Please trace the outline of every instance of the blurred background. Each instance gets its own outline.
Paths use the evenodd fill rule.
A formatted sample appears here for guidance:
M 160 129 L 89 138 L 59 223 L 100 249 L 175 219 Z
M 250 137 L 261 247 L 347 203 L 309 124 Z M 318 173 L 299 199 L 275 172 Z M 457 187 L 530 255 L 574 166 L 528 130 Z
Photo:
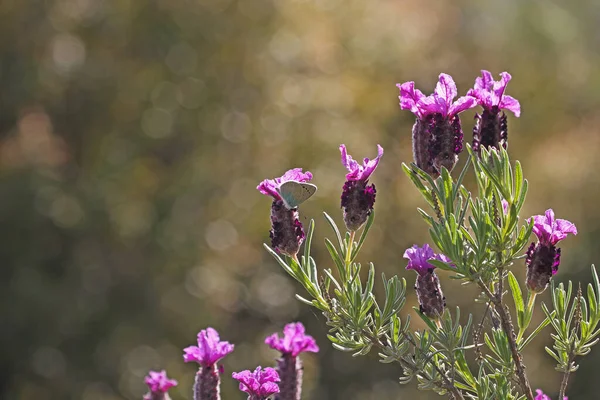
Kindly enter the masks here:
M 324 0 L 89 0 L 29 1 L 3 0 L 0 4 L 0 257 L 3 273 L 0 282 L 0 399 L 140 399 L 146 388 L 142 379 L 149 369 L 164 369 L 181 384 L 171 392 L 174 399 L 190 399 L 195 366 L 182 363 L 182 348 L 194 344 L 198 330 L 214 326 L 224 339 L 236 344 L 236 351 L 224 360 L 223 399 L 245 398 L 229 375 L 233 371 L 271 365 L 277 354 L 262 343 L 265 337 L 291 321 L 302 321 L 321 347 L 319 355 L 305 355 L 304 399 L 362 399 L 439 398 L 398 384 L 399 368 L 378 363 L 376 353 L 357 358 L 333 350 L 327 340 L 323 317 L 293 298 L 302 291 L 263 250 L 262 243 L 268 241 L 270 200 L 254 189 L 259 182 L 297 166 L 312 171 L 320 191 L 301 208 L 302 222 L 318 221 L 313 252 L 320 268 L 332 267 L 322 240 L 330 234 L 321 214 L 325 210 L 341 222 L 339 199 L 346 172 L 340 162 L 338 145 L 345 142 L 354 158 L 375 157 L 378 142 L 386 152 L 372 180 L 377 186 L 376 221 L 359 261 L 373 261 L 380 272 L 406 277 L 411 287 L 415 272 L 404 270 L 403 249 L 428 241 L 427 229 L 415 209 L 426 205 L 399 167 L 411 159 L 412 113 L 399 110 L 396 83 L 411 80 L 428 95 L 441 71 L 453 75 L 463 96 L 483 69 L 513 74 L 507 93 L 521 100 L 522 118 L 509 117 L 509 148 L 513 158 L 521 160 L 531 187 L 523 218 L 551 208 L 577 225 L 580 235 L 565 239 L 558 281 L 591 279 L 590 264 L 600 261 L 600 187 L 600 114 L 600 3 L 590 0 L 571 2 L 546 1 Z M 548 328 L 524 355 L 532 385 L 556 397 L 560 376 L 542 346 L 550 344 Z M 600 366 L 600 348 L 595 348 L 572 378 L 568 392 L 571 399 L 597 398 L 591 378 Z M 481 307 L 471 304 L 475 289 L 461 286 L 441 273 L 449 306 L 480 315 Z M 467 142 L 471 140 L 474 110 L 461 114 Z M 512 269 L 522 279 L 525 267 L 521 261 Z M 416 300 L 412 292 L 405 313 Z

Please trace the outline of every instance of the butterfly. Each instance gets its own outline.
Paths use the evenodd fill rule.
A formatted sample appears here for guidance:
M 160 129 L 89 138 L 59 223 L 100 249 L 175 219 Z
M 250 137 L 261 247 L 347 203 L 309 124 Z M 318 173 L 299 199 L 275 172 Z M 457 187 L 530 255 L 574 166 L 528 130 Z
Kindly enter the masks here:
M 287 181 L 282 183 L 278 189 L 276 189 L 287 209 L 294 209 L 315 194 L 317 190 L 317 186 L 313 184 L 294 181 Z

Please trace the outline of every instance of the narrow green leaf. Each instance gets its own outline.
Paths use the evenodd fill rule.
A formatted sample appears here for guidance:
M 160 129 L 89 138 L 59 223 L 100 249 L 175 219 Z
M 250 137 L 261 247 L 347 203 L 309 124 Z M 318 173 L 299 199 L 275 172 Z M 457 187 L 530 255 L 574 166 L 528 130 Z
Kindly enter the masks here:
M 299 279 L 296 274 L 296 271 L 293 270 L 279 255 L 266 244 L 262 244 L 265 248 L 275 259 L 289 275 L 293 277 L 294 279 L 299 280 Z
M 509 284 L 517 311 L 523 312 L 525 308 L 521 289 L 516 278 L 510 270 L 508 273 L 508 280 Z
M 548 325 L 555 314 L 556 313 L 552 312 L 549 317 L 548 317 L 542 321 L 538 327 L 525 339 L 519 344 L 519 349 L 523 349 L 540 333 L 542 329 Z
M 345 266 L 344 262 L 338 253 L 335 247 L 331 241 L 327 238 L 325 238 L 325 243 L 331 257 L 335 264 L 341 279 L 343 282 L 346 278 Z
M 353 261 L 356 257 L 360 251 L 365 241 L 367 236 L 370 229 L 373 224 L 375 216 L 375 212 L 376 211 L 372 210 L 362 231 L 362 233 L 357 245 L 352 251 L 351 257 L 351 261 Z
M 427 188 L 423 183 L 415 171 L 410 167 L 403 162 L 402 167 L 405 173 L 421 193 L 429 205 L 433 208 L 433 200 L 430 192 Z
M 339 247 L 338 247 L 341 252 L 343 249 L 343 242 L 342 237 L 338 228 L 333 219 L 325 212 L 323 213 L 324 215 L 326 220 L 329 224 L 335 233 L 338 241 Z
M 304 256 L 305 262 L 308 262 L 310 257 L 311 247 L 315 226 L 314 219 L 311 219 L 309 223 L 305 241 L 304 246 Z

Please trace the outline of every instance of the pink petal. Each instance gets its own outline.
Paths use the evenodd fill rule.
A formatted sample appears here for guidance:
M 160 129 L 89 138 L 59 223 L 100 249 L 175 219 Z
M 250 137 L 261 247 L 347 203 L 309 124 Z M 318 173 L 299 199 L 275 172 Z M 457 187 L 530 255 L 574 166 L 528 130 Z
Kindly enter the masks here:
M 280 197 L 276 190 L 277 185 L 274 180 L 268 179 L 266 179 L 259 183 L 257 187 L 257 189 L 260 193 L 271 196 L 277 199 L 281 198 Z
M 425 97 L 422 92 L 414 87 L 414 82 L 411 81 L 396 85 L 400 90 L 400 97 L 399 95 L 401 109 L 407 109 L 409 110 L 418 116 L 420 116 L 419 111 L 417 104 L 421 99 Z
M 377 145 L 378 151 L 378 155 L 374 160 L 369 160 L 369 158 L 364 158 L 363 163 L 363 170 L 359 179 L 362 180 L 367 180 L 377 167 L 380 160 L 383 155 L 383 149 L 379 144 Z
M 439 76 L 439 80 L 437 84 L 434 92 L 437 97 L 443 99 L 446 105 L 446 108 L 450 107 L 454 98 L 457 96 L 457 90 L 456 85 L 452 77 L 447 74 L 441 73 Z
M 342 144 L 339 148 L 341 153 L 342 163 L 351 174 L 353 176 L 357 175 L 360 168 L 360 166 L 347 152 L 346 148 L 344 144 Z
M 514 113 L 515 117 L 519 117 L 521 112 L 520 105 L 519 101 L 514 98 L 513 97 L 508 95 L 504 95 L 501 100 L 499 106 L 500 109 L 506 109 Z
M 451 116 L 458 114 L 466 110 L 477 106 L 477 99 L 473 97 L 469 96 L 463 96 L 456 100 L 450 107 L 448 111 L 448 115 Z
M 571 233 L 575 235 L 577 235 L 577 230 L 576 226 L 572 222 L 562 219 L 557 219 L 556 222 L 557 229 L 566 234 L 567 233 Z
M 549 226 L 553 226 L 554 221 L 555 217 L 555 213 L 554 213 L 553 209 L 547 209 L 545 213 L 545 223 L 549 225 Z
M 420 112 L 422 118 L 430 114 L 440 113 L 445 116 L 447 111 L 447 106 L 446 108 L 445 100 L 438 97 L 434 95 L 429 96 L 425 97 L 420 100 L 418 105 Z
M 502 72 L 500 75 L 501 77 L 500 81 L 494 82 L 493 83 L 493 92 L 499 101 L 502 97 L 508 83 L 511 79 L 511 75 L 510 74 L 506 72 Z
M 494 83 L 492 74 L 489 71 L 485 70 L 481 70 L 481 72 L 482 76 L 476 78 L 475 87 L 475 89 L 479 89 L 479 91 L 488 91 L 492 89 Z

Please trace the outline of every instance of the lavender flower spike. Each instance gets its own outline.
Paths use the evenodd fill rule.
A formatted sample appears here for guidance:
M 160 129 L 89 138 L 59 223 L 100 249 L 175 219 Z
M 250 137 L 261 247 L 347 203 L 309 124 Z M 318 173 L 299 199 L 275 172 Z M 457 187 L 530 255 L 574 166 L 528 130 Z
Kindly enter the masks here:
M 565 238 L 570 233 L 576 235 L 577 230 L 574 224 L 566 220 L 560 219 L 556 219 L 552 209 L 548 209 L 544 215 L 533 216 L 533 232 L 538 238 L 538 244 L 532 242 L 527 252 L 526 262 L 527 270 L 526 281 L 528 289 L 535 293 L 541 293 L 546 289 L 552 276 L 557 273 L 560 262 L 561 249 L 556 247 L 557 243 Z
M 303 372 L 302 363 L 298 355 L 302 352 L 318 352 L 319 349 L 314 338 L 305 334 L 305 328 L 301 322 L 287 324 L 284 329 L 284 335 L 281 339 L 276 332 L 265 339 L 265 343 L 272 348 L 281 352 L 282 356 L 277 360 L 278 364 L 277 370 L 281 379 L 279 394 L 275 398 L 275 400 L 301 400 L 302 378 Z
M 184 349 L 184 362 L 196 362 L 201 365 L 196 375 L 194 387 L 194 400 L 220 400 L 220 376 L 217 362 L 233 351 L 234 346 L 228 342 L 220 340 L 218 332 L 214 329 L 209 327 L 205 330 L 200 331 L 197 338 L 198 346 L 191 346 Z
M 520 117 L 520 105 L 518 101 L 512 97 L 504 94 L 507 84 L 511 79 L 511 75 L 505 71 L 500 74 L 501 78 L 499 81 L 494 81 L 492 75 L 489 71 L 481 70 L 482 76 L 477 78 L 475 84 L 474 88 L 469 90 L 467 95 L 477 98 L 477 103 L 483 107 L 483 112 L 475 116 L 476 122 L 473 132 L 473 150 L 479 153 L 481 146 L 488 147 L 502 148 L 507 148 L 507 115 L 501 110 L 507 110 L 513 112 L 516 117 Z
M 271 395 L 279 392 L 279 388 L 276 382 L 280 381 L 279 376 L 276 370 L 268 367 L 263 369 L 259 365 L 253 372 L 246 370 L 232 374 L 233 378 L 239 381 L 239 389 L 249 395 L 247 400 L 265 400 Z
M 409 260 L 406 270 L 413 269 L 418 273 L 415 288 L 420 307 L 421 312 L 430 318 L 437 319 L 442 315 L 446 305 L 445 298 L 442 291 L 438 276 L 434 273 L 435 266 L 428 262 L 432 259 L 450 263 L 450 259 L 444 255 L 440 254 L 436 254 L 427 243 L 421 248 L 415 245 L 405 251 L 403 257 Z
M 179 383 L 175 380 L 168 378 L 165 370 L 163 370 L 159 372 L 153 371 L 149 371 L 149 375 L 145 377 L 145 382 L 149 388 L 149 392 L 142 398 L 145 400 L 170 400 L 170 398 L 167 391 Z
M 273 202 L 271 208 L 271 223 L 272 227 L 270 233 L 272 247 L 277 251 L 294 258 L 304 240 L 305 235 L 302 224 L 299 220 L 299 215 L 297 209 L 288 209 L 278 192 L 278 188 L 286 181 L 309 182 L 312 178 L 312 174 L 307 171 L 302 173 L 302 168 L 294 168 L 286 172 L 283 176 L 273 179 L 264 179 L 256 188 L 263 194 L 273 197 Z
M 433 95 L 426 96 L 419 90 L 414 88 L 414 81 L 396 84 L 400 91 L 400 109 L 408 109 L 418 117 L 412 129 L 413 138 L 413 154 L 416 165 L 434 178 L 440 175 L 442 166 L 451 171 L 458 160 L 458 155 L 462 150 L 463 133 L 458 113 L 477 106 L 477 100 L 473 97 L 468 95 L 454 100 L 457 95 L 457 89 L 454 81 L 450 75 L 441 73 Z
M 536 395 L 534 400 L 552 400 L 549 396 L 545 395 L 541 389 L 536 389 Z M 568 397 L 566 396 L 563 397 L 564 400 L 568 400 Z
M 346 176 L 346 181 L 344 185 L 341 200 L 341 206 L 343 209 L 343 216 L 346 226 L 349 231 L 357 231 L 365 222 L 372 211 L 376 195 L 375 184 L 368 185 L 368 179 L 377 167 L 380 160 L 383 155 L 383 148 L 378 144 L 378 156 L 372 160 L 365 158 L 362 166 L 348 154 L 344 143 L 340 147 L 342 163 L 349 172 Z

